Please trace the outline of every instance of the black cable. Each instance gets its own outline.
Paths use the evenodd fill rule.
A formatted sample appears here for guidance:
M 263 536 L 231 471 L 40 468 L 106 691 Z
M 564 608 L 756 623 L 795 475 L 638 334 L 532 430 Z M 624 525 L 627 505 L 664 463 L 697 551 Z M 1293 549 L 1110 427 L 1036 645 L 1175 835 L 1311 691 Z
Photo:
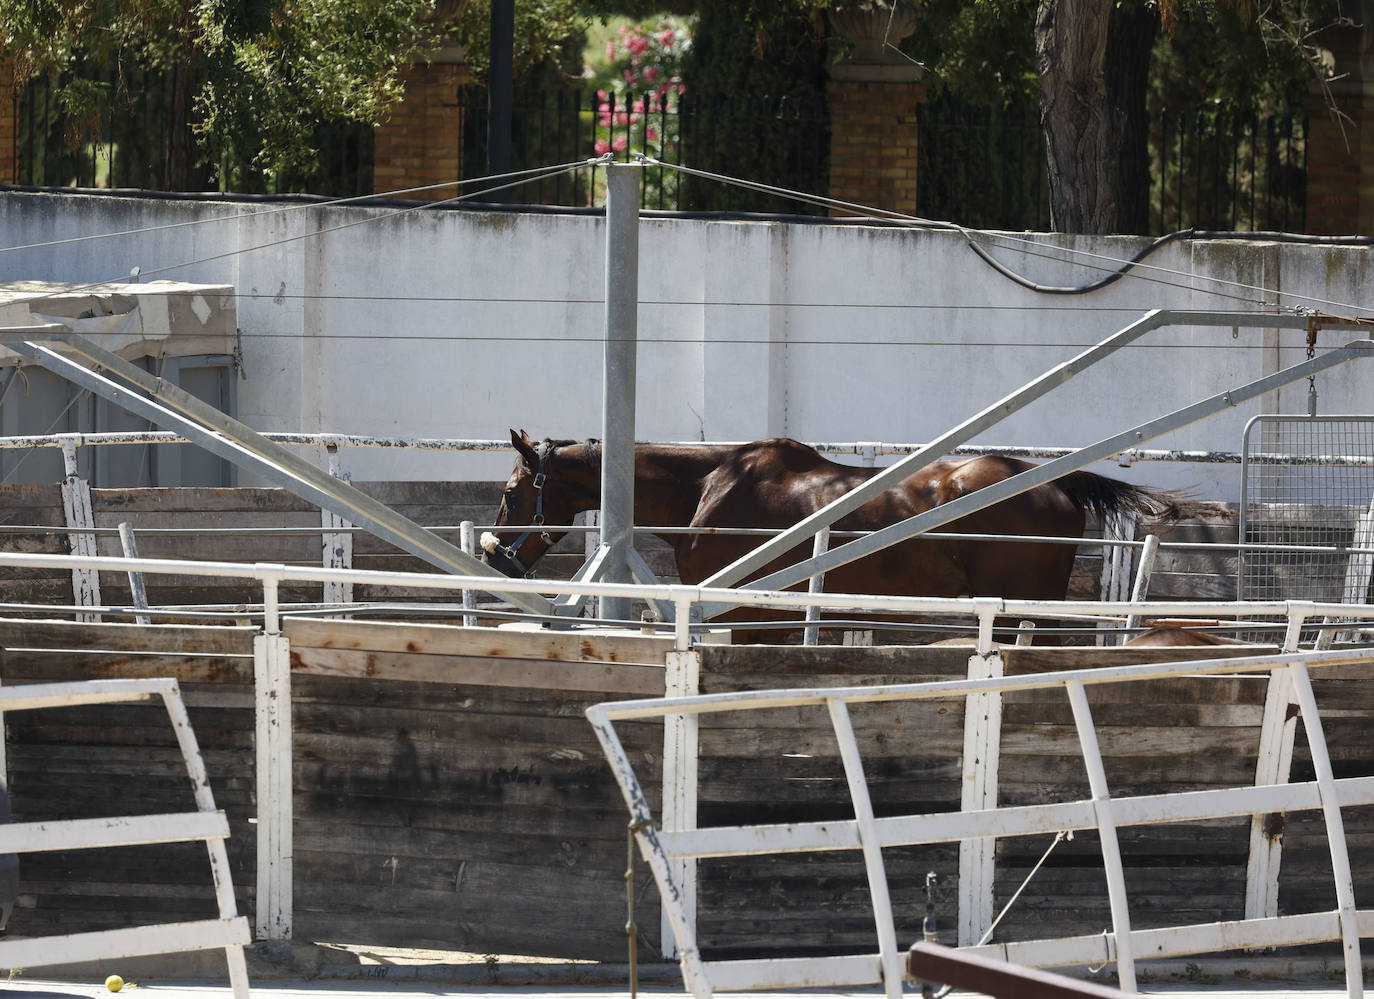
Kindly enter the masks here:
M 1361 247 L 1374 246 L 1374 238 L 1361 236 L 1322 236 L 1273 232 L 1237 232 L 1185 229 L 1159 236 L 1114 271 L 1093 282 L 1077 286 L 1058 286 L 1041 284 L 1014 272 L 997 260 L 981 245 L 969 237 L 968 245 L 986 263 L 1000 274 L 1020 286 L 1039 294 L 1060 295 L 1083 295 L 1101 289 L 1120 279 L 1147 257 L 1171 242 L 1182 239 L 1207 240 L 1237 240 Z

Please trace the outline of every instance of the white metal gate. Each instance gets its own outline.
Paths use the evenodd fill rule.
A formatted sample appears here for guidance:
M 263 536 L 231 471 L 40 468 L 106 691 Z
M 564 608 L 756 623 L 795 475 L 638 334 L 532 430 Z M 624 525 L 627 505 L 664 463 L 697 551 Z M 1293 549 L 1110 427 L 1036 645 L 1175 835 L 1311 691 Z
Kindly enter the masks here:
M 883 848 L 936 842 L 993 841 L 1000 837 L 1094 828 L 1100 835 L 1113 924 L 1111 934 L 988 945 L 970 951 L 1029 965 L 1087 964 L 1115 960 L 1122 989 L 1135 991 L 1135 954 L 1160 958 L 1241 948 L 1289 946 L 1326 940 L 1342 942 L 1348 995 L 1363 996 L 1358 938 L 1374 934 L 1374 911 L 1357 911 L 1340 808 L 1374 802 L 1374 776 L 1335 780 L 1308 671 L 1338 665 L 1374 665 L 1374 648 L 1074 670 L 1054 673 L 888 686 L 753 691 L 600 704 L 587 711 L 627 802 L 637 843 L 656 879 L 677 947 L 686 984 L 697 999 L 706 999 L 716 990 L 834 986 L 882 982 L 889 999 L 901 999 L 903 971 L 883 861 Z M 1062 686 L 1071 705 L 1090 785 L 1090 799 L 1028 806 L 967 808 L 961 812 L 875 818 L 850 720 L 850 705 L 871 702 L 972 696 Z M 695 829 L 665 818 L 660 828 L 614 728 L 617 721 L 654 718 L 692 722 L 703 713 L 792 707 L 820 705 L 828 710 L 848 781 L 854 820 Z M 1085 689 L 1086 685 L 1261 672 L 1267 669 L 1288 674 L 1309 743 L 1316 780 L 1303 783 L 1257 783 L 1253 786 L 1112 798 Z M 1132 931 L 1116 829 L 1124 826 L 1319 809 L 1325 821 L 1335 883 L 1335 907 L 1325 912 L 1262 916 L 1204 924 Z M 705 962 L 697 946 L 691 876 L 683 870 L 698 858 L 856 849 L 863 855 L 873 907 L 877 952 L 832 957 Z M 674 797 L 665 777 L 664 802 Z M 1374 618 L 1368 605 L 1356 612 Z
M 99 680 L 13 686 L 0 689 L 0 718 L 4 712 L 161 699 L 181 750 L 194 795 L 196 810 L 184 813 L 23 823 L 0 826 L 0 854 L 117 847 L 202 840 L 207 847 L 220 918 L 52 936 L 0 940 L 0 967 L 33 968 L 136 956 L 224 948 L 234 999 L 249 999 L 249 984 L 243 947 L 251 942 L 246 918 L 238 914 L 224 840 L 230 835 L 226 815 L 215 806 L 204 763 L 176 680 L 164 678 Z

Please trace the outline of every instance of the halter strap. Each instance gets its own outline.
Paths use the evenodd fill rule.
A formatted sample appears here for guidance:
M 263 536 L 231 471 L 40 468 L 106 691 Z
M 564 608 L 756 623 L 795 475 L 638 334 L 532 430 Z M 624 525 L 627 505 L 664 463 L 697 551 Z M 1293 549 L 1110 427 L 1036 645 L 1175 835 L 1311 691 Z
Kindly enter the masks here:
M 535 514 L 532 520 L 532 527 L 524 532 L 508 546 L 497 545 L 497 550 L 513 564 L 523 574 L 524 578 L 533 578 L 534 568 L 554 543 L 554 539 L 543 528 L 545 522 L 543 512 L 543 488 L 547 478 L 545 470 L 546 461 L 557 446 L 546 440 L 539 443 L 536 448 L 537 467 L 532 483 L 536 496 Z M 544 552 L 527 568 L 517 556 L 517 551 L 534 531 L 534 528 L 541 528 L 538 532 L 547 546 Z

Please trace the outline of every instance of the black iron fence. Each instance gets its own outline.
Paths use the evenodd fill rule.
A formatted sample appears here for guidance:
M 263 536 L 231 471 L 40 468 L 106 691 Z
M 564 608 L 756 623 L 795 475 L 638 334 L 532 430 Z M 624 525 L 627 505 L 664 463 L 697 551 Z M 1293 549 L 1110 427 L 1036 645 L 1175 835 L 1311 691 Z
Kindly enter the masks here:
M 78 118 L 68 113 L 59 96 L 60 82 L 37 77 L 17 98 L 15 147 L 16 183 L 49 187 L 201 191 L 221 186 L 249 194 L 314 193 L 343 196 L 373 193 L 373 128 L 346 122 L 320 127 L 312 142 L 319 154 L 310 170 L 275 175 L 256 167 L 248 155 L 229 156 L 211 165 L 191 134 L 186 111 L 197 83 L 194 77 L 166 72 L 108 72 L 86 75 L 96 104 L 91 114 Z M 221 173 L 229 182 L 220 185 Z
M 674 168 L 684 166 L 793 191 L 824 194 L 827 188 L 829 125 L 824 107 L 815 102 L 764 96 L 703 100 L 663 88 L 642 93 L 621 93 L 594 90 L 543 92 L 516 99 L 511 155 L 513 171 L 611 154 L 618 161 L 629 161 L 640 153 L 666 166 L 647 165 L 642 186 L 642 206 L 652 210 L 795 212 L 815 214 L 818 210 L 801 200 L 689 176 Z M 605 171 L 597 171 L 519 185 L 510 193 L 511 202 L 587 206 L 605 203 Z M 468 87 L 459 93 L 465 121 L 463 159 L 465 177 L 487 173 L 488 96 L 482 87 Z
M 681 166 L 806 194 L 828 193 L 830 123 L 824 102 L 762 96 L 702 100 L 663 86 L 640 95 L 581 89 L 517 93 L 511 168 L 531 169 L 609 154 L 627 162 L 638 152 L 666 165 L 646 167 L 642 205 L 650 209 L 825 214 L 808 201 L 701 178 L 671 168 Z M 45 80 L 37 80 L 19 97 L 15 150 L 19 183 L 53 187 L 203 189 L 226 177 L 229 188 L 247 193 L 306 193 L 346 196 L 373 193 L 373 129 L 345 123 L 322 128 L 314 139 L 320 154 L 313 170 L 289 176 L 270 176 L 248 162 L 200 163 L 189 180 L 175 176 L 177 144 L 188 145 L 189 135 L 171 74 L 143 73 L 97 79 L 101 110 L 84 123 L 72 121 Z M 1307 127 L 1302 114 L 1260 117 L 1210 110 L 1160 111 L 1151 118 L 1149 220 L 1154 234 L 1185 228 L 1304 231 Z M 978 108 L 943 99 L 922 105 L 918 118 L 918 194 L 914 214 L 979 228 L 1044 231 L 1051 227 L 1044 141 L 1034 104 Z M 476 200 L 588 207 L 604 202 L 605 172 L 597 169 L 531 182 L 485 196 L 480 188 L 465 188 Z M 487 174 L 487 94 L 471 86 L 458 94 L 463 113 L 463 176 Z
M 1025 231 L 1049 231 L 1050 219 L 1047 167 L 1043 134 L 1040 129 L 1038 108 L 1028 104 L 1015 104 L 1000 108 L 973 106 L 954 101 L 942 100 L 926 103 L 918 108 L 918 177 L 916 214 L 924 218 L 957 222 L 968 227 Z
M 1306 231 L 1307 121 L 1304 114 L 1260 116 L 1215 109 L 1172 111 L 1166 109 L 1156 114 L 1151 127 L 1151 223 L 1158 234 L 1188 228 L 1236 231 Z

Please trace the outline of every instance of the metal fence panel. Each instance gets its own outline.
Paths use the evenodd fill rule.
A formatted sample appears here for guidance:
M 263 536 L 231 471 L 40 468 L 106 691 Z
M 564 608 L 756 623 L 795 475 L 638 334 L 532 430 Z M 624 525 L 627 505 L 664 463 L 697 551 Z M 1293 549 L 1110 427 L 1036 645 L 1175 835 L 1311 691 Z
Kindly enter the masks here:
M 1374 416 L 1344 415 L 1323 416 L 1269 415 L 1254 418 L 1246 426 L 1242 451 L 1242 486 L 1239 528 L 1241 547 L 1237 595 L 1244 600 L 1295 599 L 1363 604 L 1369 600 L 1369 559 L 1356 553 L 1336 551 L 1273 551 L 1258 547 L 1274 545 L 1318 546 L 1368 546 L 1374 517 Z

